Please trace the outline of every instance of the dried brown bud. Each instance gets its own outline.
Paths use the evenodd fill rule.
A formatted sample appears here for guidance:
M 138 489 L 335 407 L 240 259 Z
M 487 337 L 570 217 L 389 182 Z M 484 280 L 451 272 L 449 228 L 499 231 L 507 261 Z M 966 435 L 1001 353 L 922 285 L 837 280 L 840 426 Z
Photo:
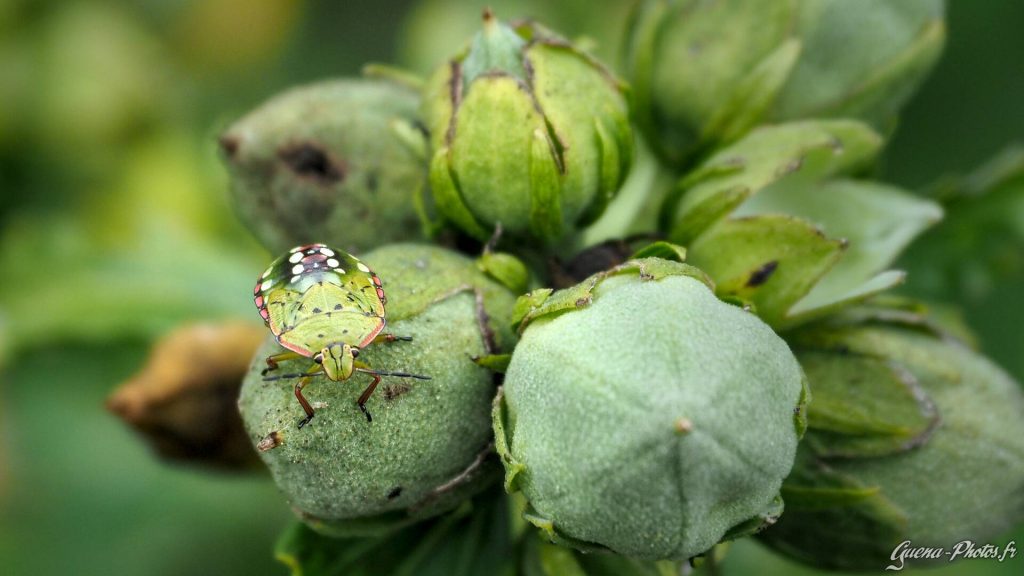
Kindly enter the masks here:
M 264 328 L 243 321 L 216 324 L 191 324 L 176 329 L 155 344 L 144 367 L 109 396 L 106 406 L 144 436 L 162 458 L 225 469 L 240 469 L 258 466 L 259 461 L 244 431 L 236 403 L 241 382 L 250 362 L 264 335 Z

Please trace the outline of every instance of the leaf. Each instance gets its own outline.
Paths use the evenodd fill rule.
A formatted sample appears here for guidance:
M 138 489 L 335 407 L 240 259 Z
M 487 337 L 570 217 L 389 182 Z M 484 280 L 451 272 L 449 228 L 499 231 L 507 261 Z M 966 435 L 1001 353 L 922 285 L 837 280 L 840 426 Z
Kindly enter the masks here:
M 454 512 L 415 525 L 386 536 L 369 538 L 332 538 L 321 535 L 299 522 L 294 523 L 282 534 L 275 551 L 275 557 L 290 568 L 292 576 L 374 576 L 384 574 L 395 576 L 474 576 L 478 574 L 511 574 L 514 560 L 512 535 L 510 529 L 509 500 L 496 490 L 492 490 Z
M 796 558 L 814 562 L 815 556 L 807 551 L 826 546 L 837 559 L 837 565 L 843 565 L 841 558 L 848 556 L 862 557 L 869 552 L 872 557 L 888 558 L 895 546 L 904 538 L 908 520 L 904 511 L 883 495 L 879 487 L 864 484 L 823 464 L 808 460 L 794 465 L 794 473 L 783 483 L 782 496 L 786 505 L 786 511 L 775 525 L 760 534 L 758 538 L 768 541 L 770 545 Z M 871 534 L 871 540 L 851 537 L 858 534 Z
M 525 265 L 516 257 L 507 253 L 485 251 L 477 261 L 477 267 L 483 272 L 516 294 L 524 293 L 529 282 L 529 272 Z
M 748 198 L 776 183 L 819 182 L 832 175 L 848 173 L 862 166 L 876 155 L 881 145 L 881 138 L 865 125 L 855 121 L 836 120 L 832 121 L 806 121 L 758 128 L 737 142 L 719 151 L 681 181 L 675 192 L 667 198 L 663 210 L 663 224 L 673 242 L 686 245 L 735 209 Z
M 788 314 L 790 324 L 802 321 L 825 310 L 865 298 L 901 282 L 903 275 L 883 272 L 915 237 L 942 219 L 942 209 L 933 202 L 918 198 L 897 188 L 879 183 L 841 179 L 822 183 L 798 183 L 772 186 L 748 201 L 734 213 L 735 217 L 763 214 L 786 214 L 804 219 L 818 227 L 827 237 L 845 240 L 846 248 L 841 259 Z
M 587 553 L 546 541 L 539 534 L 531 532 L 524 535 L 522 573 L 527 576 L 672 576 L 682 573 L 683 562 L 639 560 L 616 554 L 604 552 Z
M 13 352 L 58 341 L 103 342 L 118 338 L 152 338 L 187 320 L 207 320 L 238 316 L 256 319 L 249 295 L 262 266 L 260 252 L 251 242 L 237 241 L 242 230 L 204 177 L 204 158 L 189 137 L 164 130 L 138 142 L 121 160 L 120 169 L 101 190 L 82 189 L 80 202 L 52 206 L 48 211 L 11 214 L 0 235 L 0 266 L 14 281 L 0 283 L 0 312 Z
M 489 232 L 485 230 L 466 206 L 450 165 L 450 152 L 448 148 L 441 148 L 435 152 L 430 164 L 429 176 L 433 198 L 438 210 L 463 230 L 479 239 L 485 239 L 489 237 Z
M 688 256 L 691 263 L 704 271 L 715 280 L 719 297 L 735 297 L 753 302 L 759 316 L 774 327 L 785 322 L 788 311 L 809 292 L 817 281 L 838 261 L 844 248 L 841 242 L 828 239 L 813 226 L 803 220 L 783 215 L 762 215 L 738 219 L 731 219 L 721 222 L 691 244 Z

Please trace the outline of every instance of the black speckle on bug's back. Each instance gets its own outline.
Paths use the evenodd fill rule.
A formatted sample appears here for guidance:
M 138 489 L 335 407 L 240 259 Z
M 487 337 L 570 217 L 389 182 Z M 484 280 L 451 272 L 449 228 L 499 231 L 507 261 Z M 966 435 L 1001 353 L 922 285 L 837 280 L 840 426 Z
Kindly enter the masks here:
M 389 491 L 387 497 L 390 500 L 394 499 L 401 495 L 403 488 L 400 486 L 396 486 Z

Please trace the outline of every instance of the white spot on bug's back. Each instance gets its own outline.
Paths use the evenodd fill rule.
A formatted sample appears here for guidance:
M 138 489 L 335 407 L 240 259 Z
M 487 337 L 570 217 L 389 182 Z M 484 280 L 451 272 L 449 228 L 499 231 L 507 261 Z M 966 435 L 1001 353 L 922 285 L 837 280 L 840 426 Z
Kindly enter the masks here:
M 357 267 L 361 272 L 366 273 L 370 273 L 370 269 L 366 265 L 361 262 L 357 263 Z
M 296 252 L 292 254 L 293 255 L 289 258 L 289 262 L 294 264 L 295 263 L 302 259 L 303 255 L 299 252 Z
M 264 281 L 260 286 L 260 290 L 264 292 L 268 290 L 273 284 L 273 279 L 271 279 Z
M 335 256 L 335 252 L 329 248 L 324 247 L 320 249 L 320 253 L 325 255 L 329 257 L 331 257 Z
M 292 269 L 292 273 L 296 275 L 301 274 L 304 270 L 304 266 L 301 264 L 296 264 Z
M 262 275 L 261 278 L 265 278 L 269 277 L 273 270 L 273 265 L 269 266 Z
M 297 274 L 290 279 L 290 283 L 297 283 L 300 278 Z
M 329 258 L 327 261 L 327 265 L 332 268 L 337 268 L 339 265 L 339 261 L 333 258 Z
M 300 251 L 302 247 L 303 246 L 297 246 L 290 250 L 290 253 L 296 253 Z

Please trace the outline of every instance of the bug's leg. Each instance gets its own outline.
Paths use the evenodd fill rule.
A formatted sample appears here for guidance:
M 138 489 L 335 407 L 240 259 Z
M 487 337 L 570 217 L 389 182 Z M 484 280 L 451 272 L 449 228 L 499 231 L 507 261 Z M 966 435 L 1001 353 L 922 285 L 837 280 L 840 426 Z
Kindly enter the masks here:
M 357 405 L 366 417 L 368 422 L 372 422 L 372 417 L 368 410 L 365 408 L 365 404 L 374 391 L 381 379 L 380 375 L 371 374 L 373 381 L 362 393 L 357 401 Z
M 315 414 L 312 407 L 302 394 L 302 390 L 309 381 L 311 380 L 312 376 L 316 374 L 322 370 L 322 365 L 316 364 L 297 382 L 294 389 L 294 394 L 305 412 L 306 417 L 298 422 L 298 428 L 301 429 L 312 420 Z
M 377 344 L 380 343 L 390 343 L 396 341 L 411 341 L 414 339 L 410 336 L 397 336 L 393 334 L 387 333 L 383 333 L 374 338 L 373 343 Z
M 355 361 L 353 370 L 371 375 L 375 379 L 364 391 L 359 398 L 357 402 L 361 411 L 366 415 L 368 421 L 372 422 L 372 418 L 370 414 L 366 409 L 364 405 L 372 394 L 379 382 L 381 376 L 390 376 L 406 378 L 413 378 L 423 380 L 431 380 L 429 376 L 420 375 L 402 372 L 390 372 L 377 370 L 370 368 L 365 362 Z
M 302 357 L 300 354 L 290 351 L 268 356 L 266 359 L 267 367 L 260 374 L 265 376 L 269 372 L 278 368 L 278 363 L 282 361 L 297 359 Z

